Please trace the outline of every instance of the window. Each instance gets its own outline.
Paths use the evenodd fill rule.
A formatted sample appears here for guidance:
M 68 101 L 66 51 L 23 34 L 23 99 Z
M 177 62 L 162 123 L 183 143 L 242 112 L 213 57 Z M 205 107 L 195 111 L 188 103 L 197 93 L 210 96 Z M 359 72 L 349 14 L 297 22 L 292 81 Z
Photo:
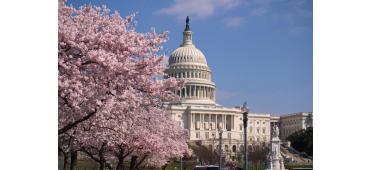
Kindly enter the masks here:
M 251 134 L 253 132 L 253 128 L 251 127 L 249 129 Z
M 205 138 L 208 139 L 209 137 L 209 132 L 205 132 Z
M 257 121 L 257 126 L 259 123 L 259 121 Z
M 244 129 L 243 128 L 242 124 L 240 124 L 240 130 Z
M 261 133 L 260 132 L 260 129 L 258 127 L 257 129 L 257 134 Z
M 266 129 L 264 127 L 262 132 L 263 132 L 264 135 L 266 133 Z
M 265 125 L 265 121 L 263 121 L 263 125 Z
M 200 138 L 200 132 L 196 132 L 196 138 Z
M 203 127 L 205 128 L 203 129 L 208 129 L 208 124 L 209 126 L 208 122 L 204 122 Z

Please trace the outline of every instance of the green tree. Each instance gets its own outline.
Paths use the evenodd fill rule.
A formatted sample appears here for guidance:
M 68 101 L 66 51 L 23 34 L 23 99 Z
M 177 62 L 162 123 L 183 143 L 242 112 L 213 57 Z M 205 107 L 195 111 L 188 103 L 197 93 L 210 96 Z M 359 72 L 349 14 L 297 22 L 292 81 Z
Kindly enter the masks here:
M 313 155 L 313 127 L 308 127 L 307 129 L 298 131 L 290 135 L 287 139 L 288 140 L 291 142 L 291 146 L 297 150 L 301 152 L 304 152 L 311 156 Z

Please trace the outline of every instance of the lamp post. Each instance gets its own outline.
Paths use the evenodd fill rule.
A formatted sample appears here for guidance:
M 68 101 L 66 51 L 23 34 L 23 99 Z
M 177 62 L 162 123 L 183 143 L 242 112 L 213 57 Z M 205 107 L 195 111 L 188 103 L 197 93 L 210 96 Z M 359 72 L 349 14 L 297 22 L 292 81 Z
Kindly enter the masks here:
M 223 131 L 221 127 L 219 125 L 219 170 L 221 170 L 222 162 L 222 135 Z
M 243 117 L 244 133 L 244 170 L 248 170 L 248 149 L 247 136 L 247 132 L 248 116 L 248 111 L 249 111 L 246 103 L 245 102 L 242 109 L 243 111 Z

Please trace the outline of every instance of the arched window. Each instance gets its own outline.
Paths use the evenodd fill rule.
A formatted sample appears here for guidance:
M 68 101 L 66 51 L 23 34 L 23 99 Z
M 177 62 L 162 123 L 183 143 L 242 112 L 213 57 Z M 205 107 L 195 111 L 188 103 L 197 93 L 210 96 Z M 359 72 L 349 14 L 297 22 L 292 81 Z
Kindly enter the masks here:
M 239 151 L 244 151 L 244 145 L 240 145 L 239 149 L 241 150 Z

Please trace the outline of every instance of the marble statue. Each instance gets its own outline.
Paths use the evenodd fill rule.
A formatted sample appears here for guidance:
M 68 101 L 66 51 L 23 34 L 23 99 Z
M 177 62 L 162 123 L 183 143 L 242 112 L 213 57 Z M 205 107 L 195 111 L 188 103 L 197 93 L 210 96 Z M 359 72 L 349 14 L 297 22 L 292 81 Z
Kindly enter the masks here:
M 279 129 L 277 125 L 274 125 L 273 128 L 272 133 L 272 137 L 277 137 L 278 139 L 279 135 Z
M 280 152 L 280 144 L 279 133 L 279 129 L 277 125 L 274 125 L 272 128 L 271 149 L 267 157 L 267 169 L 265 170 L 285 170 L 283 159 L 283 158 Z

